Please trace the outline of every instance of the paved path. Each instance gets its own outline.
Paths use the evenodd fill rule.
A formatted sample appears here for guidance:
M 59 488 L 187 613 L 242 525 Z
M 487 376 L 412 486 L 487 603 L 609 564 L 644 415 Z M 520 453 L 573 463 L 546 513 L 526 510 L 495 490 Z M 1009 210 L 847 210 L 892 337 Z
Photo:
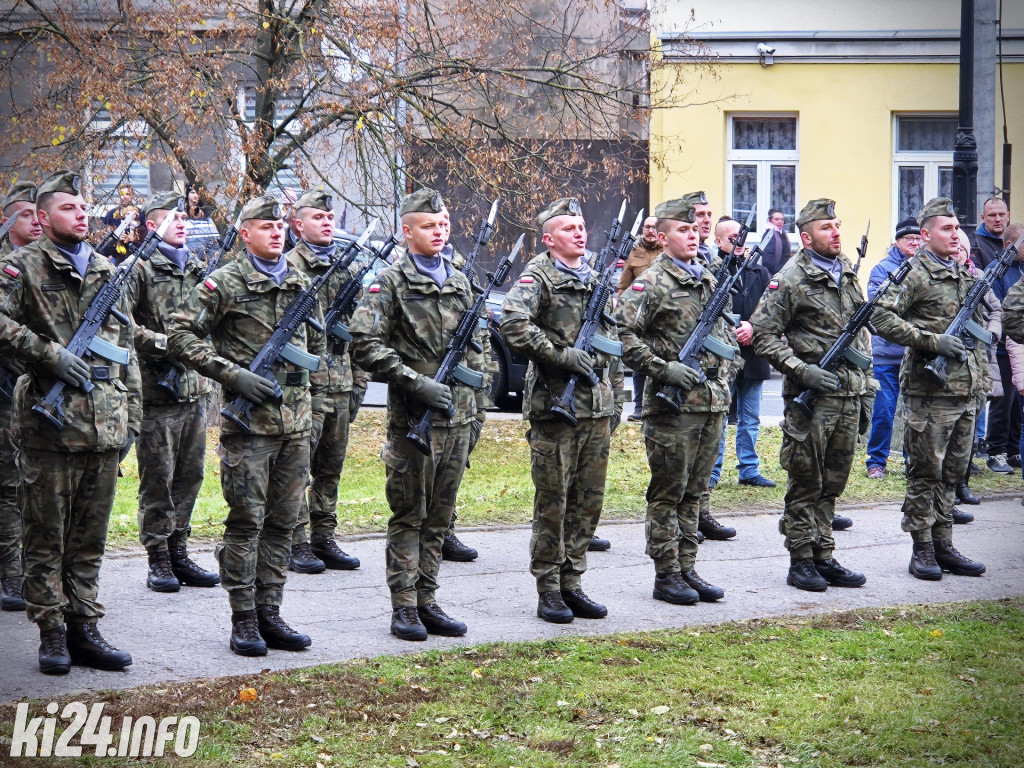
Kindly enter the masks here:
M 1001 498 L 973 508 L 978 518 L 972 525 L 956 527 L 956 542 L 961 551 L 988 564 L 988 573 L 980 578 L 946 576 L 939 582 L 920 582 L 907 574 L 911 539 L 899 530 L 899 508 L 896 503 L 846 510 L 856 521 L 852 530 L 837 534 L 839 561 L 868 575 L 867 586 L 853 590 L 832 588 L 821 594 L 802 592 L 784 585 L 788 559 L 777 530 L 777 513 L 756 513 L 721 517 L 740 531 L 732 542 L 709 542 L 702 546 L 697 570 L 728 593 L 721 603 L 681 607 L 651 600 L 653 569 L 644 552 L 642 522 L 608 523 L 599 532 L 614 542 L 611 551 L 591 554 L 584 589 L 609 607 L 608 619 L 555 626 L 536 619 L 536 593 L 527 566 L 528 528 L 461 530 L 462 538 L 482 552 L 476 563 L 443 563 L 439 603 L 452 615 L 469 623 L 470 633 L 463 639 L 432 638 L 424 643 L 402 642 L 388 634 L 390 607 L 384 582 L 383 539 L 374 536 L 344 543 L 344 548 L 362 559 L 360 571 L 289 576 L 283 614 L 293 626 L 312 635 L 313 647 L 299 654 L 272 650 L 267 657 L 247 660 L 228 651 L 229 609 L 222 589 L 186 589 L 171 595 L 153 593 L 145 587 L 146 560 L 142 553 L 114 553 L 104 562 L 100 597 L 109 611 L 100 628 L 108 639 L 133 654 L 134 664 L 126 672 L 110 673 L 75 667 L 67 677 L 46 677 L 37 672 L 38 633 L 22 614 L 0 613 L 0 701 L 207 677 L 255 673 L 350 659 L 504 640 L 523 640 L 688 626 L 779 615 L 820 613 L 871 606 L 990 599 L 1024 595 L 1024 519 L 1019 498 Z M 211 567 L 212 553 L 200 551 L 196 559 Z

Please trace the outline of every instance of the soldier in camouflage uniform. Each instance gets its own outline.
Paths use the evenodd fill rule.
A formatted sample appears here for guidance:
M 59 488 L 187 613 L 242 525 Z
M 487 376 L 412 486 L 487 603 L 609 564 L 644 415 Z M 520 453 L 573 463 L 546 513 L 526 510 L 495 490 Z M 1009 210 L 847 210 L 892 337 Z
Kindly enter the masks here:
M 216 549 L 221 582 L 229 594 L 232 616 L 231 650 L 242 656 L 262 656 L 271 648 L 300 651 L 312 643 L 308 635 L 293 630 L 280 615 L 294 529 L 309 473 L 310 439 L 314 419 L 323 419 L 311 404 L 326 395 L 325 366 L 310 363 L 308 368 L 281 359 L 273 374 L 284 396 L 275 399 L 273 384 L 248 369 L 291 303 L 310 285 L 310 278 L 290 267 L 283 257 L 284 227 L 277 199 L 267 195 L 250 200 L 242 209 L 240 235 L 246 249 L 192 289 L 172 316 L 168 329 L 168 350 L 173 358 L 222 384 L 225 404 L 240 396 L 253 404 L 248 432 L 229 419 L 222 419 L 220 445 L 222 491 L 229 508 L 223 541 Z M 292 346 L 317 358 L 326 351 L 322 334 L 308 333 L 303 323 L 289 340 Z
M 314 403 L 314 410 L 325 412 L 321 432 L 314 431 L 311 441 L 311 482 L 307 496 L 303 498 L 292 540 L 291 569 L 298 572 L 319 573 L 325 569 L 352 570 L 359 568 L 360 561 L 339 548 L 334 537 L 337 524 L 338 489 L 348 443 L 350 418 L 353 408 L 357 410 L 361 401 L 352 396 L 353 372 L 347 343 L 329 335 L 327 339 L 326 369 L 328 377 L 327 396 L 324 403 Z M 321 189 L 301 195 L 291 207 L 291 225 L 298 238 L 294 249 L 285 254 L 290 266 L 314 279 L 325 271 L 336 257 L 333 204 L 331 196 Z M 325 313 L 338 293 L 353 275 L 350 270 L 336 270 L 317 296 Z M 359 371 L 361 386 L 365 389 L 364 375 Z
M 975 342 L 969 350 L 961 338 L 944 333 L 977 278 L 952 259 L 959 247 L 959 225 L 951 200 L 938 197 L 925 204 L 918 216 L 923 245 L 912 258 L 912 269 L 900 285 L 881 299 L 871 321 L 878 334 L 887 340 L 907 347 L 900 375 L 905 424 L 904 445 L 907 456 L 907 486 L 903 509 L 902 529 L 911 534 L 914 548 L 908 571 L 918 579 L 940 580 L 944 569 L 958 575 L 981 576 L 986 567 L 961 555 L 953 546 L 952 510 L 956 486 L 968 468 L 979 401 L 989 389 L 989 370 L 986 344 Z M 946 380 L 943 386 L 934 381 L 927 368 L 938 354 L 947 357 Z M 973 319 L 984 327 L 983 306 L 980 302 Z
M 768 288 L 752 316 L 754 352 L 783 374 L 784 422 L 780 464 L 788 473 L 785 508 L 779 524 L 792 560 L 786 583 L 799 589 L 824 592 L 828 586 L 860 587 L 867 578 L 840 565 L 833 557 L 835 543 L 831 529 L 835 503 L 844 490 L 853 461 L 858 433 L 864 434 L 870 425 L 874 394 L 871 384 L 870 342 L 867 330 L 862 329 L 852 347 L 864 356 L 863 368 L 843 363 L 835 373 L 822 369 L 817 363 L 842 332 L 851 315 L 865 298 L 848 259 L 841 252 L 840 224 L 831 199 L 815 199 L 804 207 L 797 220 L 803 247 L 768 284 Z M 807 388 L 817 393 L 810 418 L 794 404 L 794 397 Z
M 656 210 L 659 243 L 665 249 L 648 270 L 624 292 L 616 311 L 625 362 L 650 378 L 643 397 L 644 433 L 652 479 L 647 490 L 646 552 L 655 562 L 656 575 L 653 598 L 682 606 L 721 599 L 725 591 L 703 580 L 695 570 L 699 500 L 707 485 L 717 457 L 724 419 L 730 402 L 728 364 L 739 352 L 719 317 L 712 334 L 722 355 L 701 351 L 701 367 L 707 379 L 699 383 L 699 372 L 679 361 L 679 352 L 691 335 L 716 286 L 714 276 L 697 258 L 699 228 L 694 207 L 680 198 L 660 204 Z M 680 413 L 674 413 L 657 394 L 669 384 L 685 390 Z
M 386 495 L 391 511 L 386 544 L 387 578 L 393 608 L 391 632 L 402 640 L 426 640 L 428 633 L 459 637 L 467 632 L 467 625 L 448 616 L 436 603 L 435 596 L 442 543 L 449 524 L 469 454 L 483 428 L 486 385 L 478 390 L 456 381 L 449 387 L 433 380 L 446 349 L 446 344 L 474 300 L 469 280 L 439 256 L 445 244 L 444 205 L 441 195 L 430 189 L 422 189 L 404 197 L 399 209 L 407 250 L 372 282 L 355 312 L 351 324 L 353 360 L 359 367 L 388 381 L 388 415 L 386 442 L 381 455 L 386 467 Z M 430 455 L 424 455 L 406 436 L 429 408 L 431 414 Z M 483 355 L 469 349 L 463 361 L 470 368 L 482 373 L 487 365 Z M 483 344 L 483 332 L 477 331 L 478 340 Z
M 44 236 L 4 257 L 0 265 L 0 356 L 16 355 L 27 365 L 28 374 L 20 379 L 15 394 L 15 435 L 21 479 L 19 495 L 24 521 L 25 597 L 28 617 L 39 626 L 41 639 L 39 654 L 40 671 L 51 674 L 67 674 L 72 662 L 101 669 L 121 669 L 131 664 L 131 656 L 105 642 L 96 626 L 104 611 L 98 600 L 98 578 L 113 501 L 120 455 L 139 431 L 142 414 L 139 375 L 130 329 L 108 314 L 96 338 L 121 349 L 129 363 L 122 365 L 91 356 L 88 363 L 65 349 L 90 303 L 115 270 L 108 259 L 96 255 L 85 241 L 89 231 L 86 200 L 81 196 L 79 175 L 60 171 L 42 182 L 37 191 L 38 216 Z M 31 409 L 59 381 L 64 383 L 63 428 L 58 430 Z M 81 388 L 88 380 L 93 384 L 89 393 Z
M 606 608 L 587 597 L 580 584 L 587 565 L 586 554 L 602 510 L 611 433 L 619 423 L 626 395 L 620 359 L 604 352 L 586 353 L 573 347 L 583 323 L 585 310 L 598 278 L 585 259 L 587 235 L 585 222 L 577 198 L 560 198 L 538 214 L 538 223 L 547 251 L 532 259 L 506 297 L 500 327 L 508 346 L 531 360 L 526 374 L 523 410 L 530 424 L 527 436 L 531 450 L 531 468 L 535 491 L 530 557 L 539 595 L 537 617 L 553 623 L 569 623 L 576 617 L 598 619 L 607 616 Z M 581 383 L 576 390 L 576 427 L 567 425 L 550 411 L 572 374 L 579 374 Z M 603 322 L 600 334 L 613 341 L 618 337 L 616 327 Z M 593 388 L 585 383 L 592 370 L 601 382 Z
M 21 549 L 22 517 L 17 498 L 19 479 L 16 457 L 16 447 L 13 441 L 14 385 L 24 366 L 18 359 L 12 357 L 0 363 L 0 378 L 3 391 L 0 395 L 0 609 L 10 611 L 24 611 L 27 607 L 22 595 L 23 567 Z M 6 224 L 11 216 L 18 216 L 4 240 L 0 242 L 0 258 L 39 239 L 42 233 L 36 214 L 35 197 L 36 185 L 27 181 L 18 181 L 11 185 L 1 204 L 3 215 L 0 225 Z
M 136 448 L 140 479 L 138 499 L 139 537 L 148 554 L 147 587 L 158 592 L 179 592 L 180 586 L 211 587 L 219 583 L 218 575 L 203 569 L 190 559 L 187 549 L 191 515 L 204 478 L 208 394 L 211 388 L 208 380 L 167 358 L 167 326 L 171 315 L 186 295 L 203 280 L 204 266 L 186 247 L 186 217 L 176 192 L 158 194 L 142 206 L 141 215 L 147 228 L 156 231 L 168 215 L 177 220 L 169 226 L 151 258 L 137 265 L 126 286 L 126 295 L 136 323 L 134 341 L 139 356 L 143 399 L 142 429 Z
M 1004 334 L 1018 344 L 1024 344 L 1024 281 L 1018 281 L 1008 291 L 1003 301 L 1002 326 Z M 1003 235 L 1004 245 L 1013 244 L 1024 232 L 1024 224 L 1014 223 L 1005 227 Z M 1019 260 L 1022 254 L 1017 254 Z

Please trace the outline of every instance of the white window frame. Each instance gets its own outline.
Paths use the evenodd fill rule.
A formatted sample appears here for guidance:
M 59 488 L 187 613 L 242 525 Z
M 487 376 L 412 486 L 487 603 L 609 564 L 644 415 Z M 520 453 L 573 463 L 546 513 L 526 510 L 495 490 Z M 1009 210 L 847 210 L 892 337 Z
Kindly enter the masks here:
M 145 185 L 142 189 L 138 180 L 133 180 L 131 176 L 123 177 L 113 189 L 127 183 L 132 185 L 141 205 L 141 200 L 148 197 L 151 192 L 150 161 L 146 145 L 149 133 L 147 124 L 141 120 L 133 120 L 125 123 L 111 134 L 111 139 L 115 141 L 135 142 L 146 157 L 137 164 L 144 166 Z M 98 217 L 103 215 L 111 208 L 119 204 L 117 193 L 109 199 L 101 200 L 97 199 L 97 177 L 101 172 L 93 161 L 86 164 L 91 203 L 90 215 Z M 111 124 L 107 110 L 99 110 L 91 115 L 86 131 L 104 131 L 109 129 Z
M 727 119 L 725 184 L 726 196 L 725 212 L 732 216 L 733 208 L 733 177 L 732 170 L 734 165 L 757 165 L 757 211 L 755 227 L 749 238 L 752 243 L 762 236 L 767 224 L 768 210 L 772 208 L 770 192 L 770 169 L 772 165 L 793 165 L 795 169 L 794 176 L 794 199 L 799 202 L 800 172 L 800 121 L 798 112 L 731 112 L 726 115 Z M 790 119 L 795 121 L 795 150 L 734 150 L 734 119 Z M 787 232 L 792 247 L 798 243 L 798 235 L 794 232 Z
M 953 168 L 953 151 L 952 147 L 947 151 L 899 151 L 899 123 L 901 118 L 925 119 L 930 118 L 956 118 L 956 112 L 935 112 L 933 113 L 892 113 L 892 175 L 891 184 L 892 194 L 891 225 L 890 230 L 894 230 L 896 225 L 900 220 L 899 206 L 900 202 L 899 169 L 903 167 L 924 167 L 923 202 L 939 195 L 939 172 L 941 168 Z

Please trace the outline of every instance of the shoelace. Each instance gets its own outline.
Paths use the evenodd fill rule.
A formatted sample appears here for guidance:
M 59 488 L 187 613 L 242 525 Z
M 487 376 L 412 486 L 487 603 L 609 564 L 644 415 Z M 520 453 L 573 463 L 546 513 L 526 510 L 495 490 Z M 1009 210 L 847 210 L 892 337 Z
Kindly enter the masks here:
M 116 649 L 105 640 L 100 634 L 95 624 L 84 624 L 83 633 L 91 643 L 98 646 L 105 651 L 116 651 Z
M 43 648 L 46 655 L 62 655 L 64 650 L 64 636 L 63 632 L 48 633 L 43 637 L 42 642 Z

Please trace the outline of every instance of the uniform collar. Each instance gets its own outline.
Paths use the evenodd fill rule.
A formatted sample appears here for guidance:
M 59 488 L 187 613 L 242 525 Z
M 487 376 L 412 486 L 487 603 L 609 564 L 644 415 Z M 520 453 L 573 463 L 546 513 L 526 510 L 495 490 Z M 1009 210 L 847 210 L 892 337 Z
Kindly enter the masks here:
M 53 241 L 43 234 L 36 242 L 41 252 L 48 257 L 53 267 L 59 271 L 66 271 L 79 278 L 78 272 L 70 261 L 66 258 Z M 116 267 L 106 258 L 93 251 L 86 274 L 86 276 L 93 274 L 105 275 L 115 271 Z M 87 242 L 85 246 L 92 250 Z
M 177 274 L 182 274 L 192 269 L 193 265 L 199 266 L 199 261 L 191 250 L 189 250 L 185 265 L 183 270 L 179 270 L 177 264 L 168 258 L 156 248 L 149 260 L 153 267 L 158 270 L 167 271 Z
M 835 286 L 835 281 L 831 274 L 817 266 L 813 261 L 809 252 L 805 249 L 801 248 L 796 258 L 799 265 L 803 268 L 809 279 L 827 282 Z M 842 267 L 840 278 L 840 282 L 848 276 L 855 279 L 855 274 L 849 259 L 841 252 L 838 258 Z
M 684 269 L 680 267 L 668 253 L 663 251 L 657 258 L 656 263 L 660 265 L 666 273 L 673 277 L 680 284 L 700 285 L 705 284 L 710 286 L 711 281 L 713 277 L 713 273 L 708 266 L 700 261 L 698 261 L 699 257 L 694 258 L 703 268 L 701 278 L 697 279 Z
M 324 268 L 330 265 L 326 262 L 307 245 L 305 241 L 300 239 L 292 250 L 285 254 L 290 264 L 294 264 L 312 269 L 317 268 Z
M 541 263 L 553 286 L 573 285 L 586 287 L 593 283 L 597 275 L 595 271 L 591 269 L 590 281 L 584 285 L 576 276 L 558 269 L 556 263 L 556 259 L 549 251 L 545 251 L 540 255 L 546 258 Z
M 257 270 L 244 251 L 236 260 L 239 266 L 240 275 L 250 290 L 259 290 L 266 291 L 274 288 L 290 286 L 296 286 L 300 289 L 304 287 L 303 280 L 299 273 L 289 265 L 288 271 L 279 286 L 274 281 L 271 277 Z

